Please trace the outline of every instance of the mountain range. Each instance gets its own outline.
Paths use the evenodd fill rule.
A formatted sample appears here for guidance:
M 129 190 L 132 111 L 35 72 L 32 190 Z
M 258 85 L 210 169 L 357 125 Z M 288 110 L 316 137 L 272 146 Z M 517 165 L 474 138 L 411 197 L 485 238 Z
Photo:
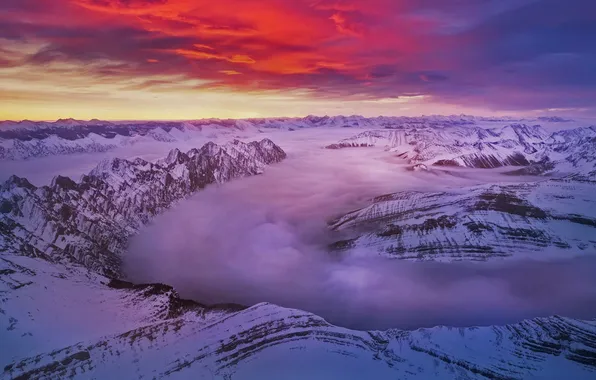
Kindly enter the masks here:
M 552 172 L 570 173 L 587 176 L 593 178 L 596 173 L 596 126 L 557 131 L 550 134 L 540 125 L 510 124 L 502 127 L 486 128 L 470 126 L 450 126 L 439 128 L 428 126 L 399 126 L 378 130 L 368 130 L 327 146 L 330 149 L 381 146 L 414 164 L 422 164 L 429 166 L 483 168 L 493 168 L 507 166 L 518 166 L 524 168 L 510 174 L 542 174 Z
M 153 163 L 138 158 L 132 161 L 114 158 L 103 161 L 79 182 L 57 175 L 49 186 L 36 187 L 24 178 L 13 176 L 0 186 L 0 249 L 4 252 L 63 261 L 73 261 L 101 273 L 117 275 L 120 267 L 119 257 L 126 247 L 127 238 L 135 233 L 153 217 L 167 209 L 177 202 L 210 184 L 218 184 L 237 178 L 261 173 L 266 165 L 279 162 L 285 158 L 285 152 L 270 140 L 266 139 L 257 142 L 245 143 L 235 140 L 222 146 L 211 143 L 184 153 L 174 148 L 163 160 Z
M 5 121 L 0 123 L 0 159 L 20 160 L 47 156 L 109 151 L 121 147 L 150 142 L 171 143 L 191 140 L 200 137 L 209 139 L 218 136 L 229 136 L 233 138 L 243 134 L 277 130 L 291 131 L 306 128 L 352 128 L 368 130 L 391 129 L 407 131 L 404 143 L 409 144 L 412 140 L 422 136 L 426 139 L 442 137 L 453 134 L 450 140 L 457 140 L 465 135 L 465 143 L 472 144 L 493 133 L 493 129 L 514 123 L 547 123 L 557 125 L 567 125 L 570 120 L 555 117 L 526 119 L 503 117 L 481 117 L 462 115 L 446 116 L 402 117 L 382 117 L 367 118 L 360 116 L 309 116 L 302 118 L 275 118 L 230 120 L 212 119 L 181 121 L 140 121 L 114 122 L 95 120 L 86 121 L 70 119 L 61 119 L 54 122 L 37 122 L 25 120 L 18 122 Z M 373 132 L 374 136 L 369 133 L 346 142 L 340 142 L 339 146 L 376 143 L 368 138 L 396 140 L 389 135 L 375 137 L 380 132 Z M 542 138 L 545 132 L 541 131 L 534 131 L 535 137 Z M 503 135 L 501 139 L 506 140 L 514 136 Z M 438 136 L 432 137 L 432 131 L 438 131 Z
M 282 162 L 287 154 L 269 139 L 244 144 L 237 139 L 223 145 L 209 143 L 185 153 L 175 149 L 158 161 L 107 159 L 78 181 L 58 175 L 49 186 L 34 187 L 27 179 L 14 176 L 0 186 L 0 337 L 0 378 L 193 378 L 213 379 L 304 378 L 360 378 L 561 379 L 592 379 L 596 374 L 596 320 L 580 320 L 556 316 L 530 319 L 510 325 L 460 328 L 443 326 L 414 330 L 360 331 L 334 326 L 315 314 L 266 303 L 251 305 L 205 305 L 182 298 L 167 284 L 133 284 L 125 281 L 119 265 L 129 238 L 158 215 L 204 187 L 263 173 L 269 165 Z M 340 147 L 380 145 L 409 161 L 418 176 L 455 175 L 453 166 L 494 167 L 476 162 L 489 162 L 533 168 L 540 163 L 571 171 L 567 178 L 546 178 L 532 183 L 480 185 L 444 192 L 401 192 L 375 197 L 368 205 L 331 220 L 328 227 L 344 238 L 331 245 L 329 252 L 343 254 L 352 249 L 364 246 L 385 257 L 415 260 L 485 260 L 553 251 L 562 256 L 595 252 L 596 209 L 592 193 L 594 127 L 549 134 L 540 129 L 503 119 L 485 120 L 460 116 L 427 118 L 377 118 L 341 117 L 242 121 L 258 128 L 293 128 L 319 126 L 377 128 L 338 143 Z M 69 140 L 44 126 L 0 127 L 18 134 L 1 138 L 22 143 L 59 139 L 74 142 L 94 137 L 90 127 L 105 126 L 97 120 L 94 126 L 67 121 L 84 132 Z M 497 130 L 474 126 L 481 121 L 509 124 Z M 156 123 L 148 130 L 183 131 Z M 29 133 L 49 133 L 46 137 L 24 137 Z M 134 130 L 114 123 L 114 131 Z M 128 136 L 114 132 L 110 140 Z M 500 152 L 477 156 L 488 149 Z M 4 158 L 32 157 L 29 153 Z M 42 155 L 66 152 L 46 150 Z M 434 166 L 439 159 L 453 161 Z M 449 154 L 445 152 L 450 143 L 455 147 Z

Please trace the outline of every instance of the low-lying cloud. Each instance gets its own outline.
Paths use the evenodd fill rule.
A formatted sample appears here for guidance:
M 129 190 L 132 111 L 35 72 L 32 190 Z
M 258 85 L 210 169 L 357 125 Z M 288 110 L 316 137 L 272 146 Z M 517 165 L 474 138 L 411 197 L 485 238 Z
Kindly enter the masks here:
M 469 185 L 483 181 L 478 175 L 458 177 L 425 173 L 407 172 L 387 153 L 374 149 L 356 149 L 339 151 L 313 150 L 301 152 L 295 149 L 286 162 L 269 167 L 263 175 L 208 188 L 158 218 L 138 236 L 132 239 L 129 252 L 125 255 L 125 269 L 131 280 L 138 282 L 160 282 L 173 285 L 183 297 L 206 303 L 234 302 L 248 305 L 265 302 L 311 311 L 338 325 L 361 329 L 412 328 L 437 325 L 463 326 L 507 323 L 530 317 L 558 314 L 574 317 L 592 317 L 596 315 L 596 260 L 585 258 L 563 261 L 520 261 L 493 263 L 422 263 L 398 261 L 377 257 L 374 252 L 340 256 L 330 254 L 325 246 L 342 238 L 327 228 L 327 219 L 364 205 L 371 197 L 405 189 L 432 190 L 455 185 Z

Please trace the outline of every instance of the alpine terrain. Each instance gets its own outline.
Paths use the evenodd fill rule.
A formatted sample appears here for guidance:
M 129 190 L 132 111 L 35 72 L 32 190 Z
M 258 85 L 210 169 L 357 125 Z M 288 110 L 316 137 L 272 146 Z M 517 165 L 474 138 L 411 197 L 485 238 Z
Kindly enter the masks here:
M 274 130 L 284 134 L 304 130 L 363 128 L 338 143 L 314 148 L 382 147 L 408 165 L 403 174 L 437 178 L 460 175 L 467 168 L 509 167 L 497 182 L 442 191 L 405 191 L 378 195 L 363 207 L 329 219 L 329 230 L 339 238 L 328 247 L 330 257 L 343 257 L 356 248 L 389 259 L 422 261 L 497 260 L 553 254 L 558 257 L 596 254 L 596 223 L 595 174 L 596 130 L 593 126 L 548 133 L 540 126 L 521 123 L 517 120 L 455 117 L 373 118 L 349 117 L 188 122 L 184 123 L 115 124 L 69 121 L 2 126 L 2 158 L 12 160 L 93 150 L 100 153 L 128 139 L 149 138 L 171 144 L 186 134 L 232 123 L 229 142 L 220 145 L 210 142 L 186 152 L 175 149 L 159 160 L 108 158 L 77 180 L 58 175 L 48 186 L 37 186 L 15 174 L 0 186 L 0 368 L 2 378 L 149 378 L 250 379 L 355 378 L 562 379 L 593 379 L 596 375 L 596 320 L 581 320 L 558 316 L 544 316 L 507 325 L 459 328 L 443 326 L 413 330 L 359 331 L 336 326 L 309 312 L 278 306 L 264 301 L 255 305 L 222 304 L 206 305 L 183 298 L 168 284 L 134 284 L 128 281 L 120 266 L 130 238 L 160 215 L 206 187 L 265 173 L 269 165 L 283 165 L 287 153 L 268 138 L 246 143 L 232 136 L 240 129 L 258 135 Z M 533 174 L 532 181 L 514 183 L 503 180 Z

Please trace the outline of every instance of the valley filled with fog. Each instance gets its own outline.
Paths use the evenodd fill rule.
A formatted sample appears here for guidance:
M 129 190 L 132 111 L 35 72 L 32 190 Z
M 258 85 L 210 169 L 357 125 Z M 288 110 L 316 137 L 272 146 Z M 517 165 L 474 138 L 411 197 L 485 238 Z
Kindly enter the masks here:
M 272 371 L 302 373 L 298 360 L 309 362 L 308 373 L 366 373 L 414 378 L 419 374 L 451 374 L 455 370 L 474 377 L 500 375 L 513 377 L 549 373 L 589 378 L 596 335 L 593 318 L 596 313 L 596 199 L 594 195 L 596 127 L 560 118 L 536 120 L 464 116 L 384 117 L 337 117 L 115 123 L 75 121 L 4 123 L 0 129 L 0 252 L 0 290 L 4 295 L 0 320 L 0 339 L 9 343 L 0 349 L 0 363 L 8 377 L 92 373 L 100 377 L 132 377 L 152 373 L 164 378 L 181 370 L 203 378 L 222 377 L 256 378 Z M 527 356 L 543 364 L 528 369 L 524 364 Z
M 430 261 L 413 262 L 380 257 L 373 249 L 362 248 L 339 254 L 331 251 L 329 245 L 345 236 L 329 228 L 328 222 L 338 216 L 368 205 L 371 199 L 380 195 L 404 191 L 465 191 L 468 186 L 490 183 L 517 183 L 545 180 L 539 177 L 502 175 L 511 168 L 487 169 L 457 169 L 413 172 L 406 161 L 381 148 L 334 150 L 322 149 L 325 143 L 343 133 L 335 131 L 304 130 L 279 134 L 273 137 L 288 154 L 287 160 L 269 167 L 262 175 L 213 186 L 181 202 L 159 217 L 132 239 L 124 258 L 126 275 L 135 283 L 161 282 L 172 285 L 185 297 L 204 303 L 236 303 L 248 305 L 265 302 L 306 310 L 322 316 L 332 323 L 356 329 L 418 328 L 439 325 L 461 326 L 501 324 L 532 317 L 560 314 L 580 318 L 596 314 L 596 281 L 593 277 L 596 258 L 570 251 L 567 256 L 549 254 L 548 249 L 535 255 L 475 262 L 464 260 L 442 263 Z
M 333 219 L 370 205 L 373 199 L 385 194 L 416 192 L 421 193 L 448 192 L 466 194 L 473 186 L 536 183 L 551 180 L 558 176 L 505 175 L 516 167 L 481 168 L 443 167 L 413 171 L 411 163 L 393 150 L 381 146 L 341 149 L 324 149 L 328 145 L 351 138 L 359 131 L 353 128 L 321 127 L 294 130 L 272 129 L 190 134 L 179 141 L 145 140 L 105 152 L 49 156 L 4 162 L 1 175 L 16 174 L 27 178 L 37 186 L 48 184 L 56 175 L 65 175 L 75 179 L 90 172 L 99 161 L 114 158 L 156 160 L 175 148 L 185 151 L 211 141 L 222 144 L 238 139 L 246 141 L 270 137 L 288 154 L 284 161 L 267 167 L 263 174 L 209 187 L 176 204 L 131 238 L 123 258 L 124 276 L 135 283 L 161 283 L 172 285 L 183 297 L 207 304 L 234 303 L 245 305 L 267 302 L 313 312 L 338 325 L 359 329 L 415 328 L 439 325 L 460 326 L 502 324 L 528 318 L 558 314 L 579 318 L 591 317 L 596 311 L 596 281 L 591 274 L 596 270 L 596 259 L 583 251 L 571 249 L 562 254 L 546 247 L 535 253 L 516 252 L 504 258 L 440 260 L 436 259 L 406 260 L 380 255 L 373 247 L 361 246 L 338 252 L 330 247 L 353 236 L 355 232 L 331 229 Z
M 384 380 L 596 379 L 596 47 L 595 0 L 416 1 L 400 0 L 0 0 L 0 284 L 0 379 Z

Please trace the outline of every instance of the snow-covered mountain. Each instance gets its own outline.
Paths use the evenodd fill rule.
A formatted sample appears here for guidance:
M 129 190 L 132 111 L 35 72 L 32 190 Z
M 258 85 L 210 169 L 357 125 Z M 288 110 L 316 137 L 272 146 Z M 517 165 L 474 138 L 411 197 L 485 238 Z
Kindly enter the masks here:
M 521 379 L 529 378 L 552 379 L 593 379 L 596 372 L 596 320 L 584 321 L 560 317 L 538 318 L 504 326 L 461 328 L 438 327 L 418 330 L 357 331 L 334 326 L 314 314 L 263 303 L 246 308 L 238 305 L 218 305 L 211 307 L 180 299 L 172 288 L 164 285 L 136 285 L 108 279 L 75 265 L 66 267 L 38 259 L 2 254 L 0 258 L 0 288 L 3 302 L 0 317 L 0 370 L 3 378 L 149 378 L 248 379 L 276 378 L 291 379 L 364 378 L 387 379 L 453 378 L 470 379 Z
M 0 125 L 0 159 L 6 159 L 15 160 L 49 156 L 79 153 L 95 153 L 109 151 L 119 147 L 124 147 L 144 143 L 158 142 L 167 143 L 186 141 L 202 137 L 208 139 L 215 135 L 229 135 L 233 137 L 242 132 L 256 132 L 255 128 L 240 121 L 213 123 L 207 121 L 195 122 L 144 122 L 118 123 L 104 122 L 97 120 L 86 122 L 69 119 L 51 123 L 45 122 L 23 122 Z
M 183 153 L 176 149 L 171 151 L 165 159 L 152 163 L 139 159 L 131 161 L 113 158 L 102 162 L 79 182 L 60 176 L 56 177 L 50 186 L 36 187 L 24 178 L 14 176 L 0 186 L 0 251 L 62 261 L 74 261 L 102 273 L 117 274 L 119 267 L 119 256 L 125 248 L 128 237 L 135 233 L 153 217 L 168 208 L 174 203 L 210 184 L 222 183 L 232 179 L 261 173 L 266 165 L 279 162 L 285 158 L 285 152 L 270 140 L 265 139 L 259 142 L 244 143 L 237 140 L 221 146 L 209 142 L 201 148 Z
M 400 117 L 382 117 L 367 118 L 360 116 L 310 116 L 302 118 L 275 118 L 232 120 L 210 119 L 183 121 L 161 121 L 111 122 L 96 120 L 85 121 L 70 119 L 61 119 L 54 122 L 35 122 L 27 120 L 17 122 L 5 121 L 0 123 L 0 159 L 8 159 L 15 160 L 66 154 L 110 151 L 119 147 L 150 142 L 180 142 L 202 137 L 209 139 L 219 136 L 237 137 L 241 134 L 264 132 L 270 130 L 281 130 L 290 131 L 303 128 L 363 128 L 368 129 L 391 128 L 413 129 L 428 128 L 471 128 L 483 126 L 516 122 L 541 122 L 556 123 L 558 120 L 528 120 L 508 118 L 491 118 L 462 115 L 446 116 Z
M 522 166 L 526 168 L 517 174 L 538 174 L 556 169 L 561 172 L 593 176 L 596 171 L 596 127 L 594 126 L 556 132 L 549 135 L 540 125 L 511 124 L 500 128 L 484 128 L 472 126 L 453 126 L 441 127 L 419 126 L 415 127 L 401 126 L 378 130 L 369 130 L 326 147 L 332 149 L 362 147 L 381 146 L 414 163 L 439 166 L 457 166 L 477 168 L 492 168 L 504 166 Z
M 185 378 L 224 379 L 431 378 L 492 379 L 551 378 L 593 379 L 596 374 L 596 320 L 585 321 L 555 316 L 528 320 L 511 325 L 462 328 L 439 327 L 415 330 L 359 331 L 338 327 L 311 313 L 263 303 L 248 307 L 234 304 L 208 306 L 180 298 L 174 289 L 164 284 L 133 284 L 119 280 L 120 256 L 125 250 L 128 238 L 164 210 L 207 185 L 261 173 L 267 165 L 282 161 L 287 155 L 269 139 L 245 144 L 237 140 L 224 145 L 209 143 L 185 153 L 175 149 L 158 161 L 108 159 L 77 181 L 59 175 L 49 186 L 36 187 L 26 179 L 13 176 L 0 187 L 0 378 Z M 375 198 L 371 205 L 336 219 L 330 227 L 351 238 L 332 245 L 335 250 L 366 246 L 392 257 L 423 259 L 479 259 L 516 254 L 538 255 L 554 251 L 559 254 L 595 252 L 596 214 L 593 183 L 574 180 L 552 180 L 520 185 L 483 185 L 451 192 L 403 192 Z M 591 129 L 568 131 L 549 135 L 537 128 L 512 128 L 502 130 L 500 136 L 528 149 L 545 144 L 565 158 L 571 169 L 591 163 Z M 229 122 L 239 128 L 299 128 L 320 125 L 340 127 L 391 125 L 397 118 L 311 117 L 300 119 L 270 119 Z M 436 127 L 469 129 L 478 120 L 464 117 L 398 120 L 414 130 L 436 121 Z M 183 129 L 158 127 L 142 132 L 167 142 L 170 136 L 184 136 Z M 414 164 L 412 175 L 437 175 L 429 164 Z M 75 120 L 67 120 L 61 128 L 88 127 Z M 26 128 L 41 134 L 48 127 L 31 124 Z M 91 137 L 92 132 L 68 141 L 75 142 Z M 183 128 L 203 128 L 200 121 Z M 110 139 L 130 138 L 118 133 Z M 477 128 L 477 139 L 487 130 Z M 40 140 L 57 138 L 55 132 Z M 93 125 L 103 127 L 102 121 L 93 121 Z M 441 168 L 439 175 L 451 175 Z
M 403 259 L 422 260 L 485 260 L 497 257 L 515 256 L 539 258 L 552 254 L 562 257 L 579 254 L 596 254 L 596 203 L 594 183 L 565 180 L 547 180 L 534 183 L 473 186 L 445 192 L 401 192 L 380 196 L 372 200 L 370 205 L 342 216 L 331 222 L 331 228 L 350 236 L 332 245 L 332 249 L 340 251 L 372 246 L 380 255 Z

